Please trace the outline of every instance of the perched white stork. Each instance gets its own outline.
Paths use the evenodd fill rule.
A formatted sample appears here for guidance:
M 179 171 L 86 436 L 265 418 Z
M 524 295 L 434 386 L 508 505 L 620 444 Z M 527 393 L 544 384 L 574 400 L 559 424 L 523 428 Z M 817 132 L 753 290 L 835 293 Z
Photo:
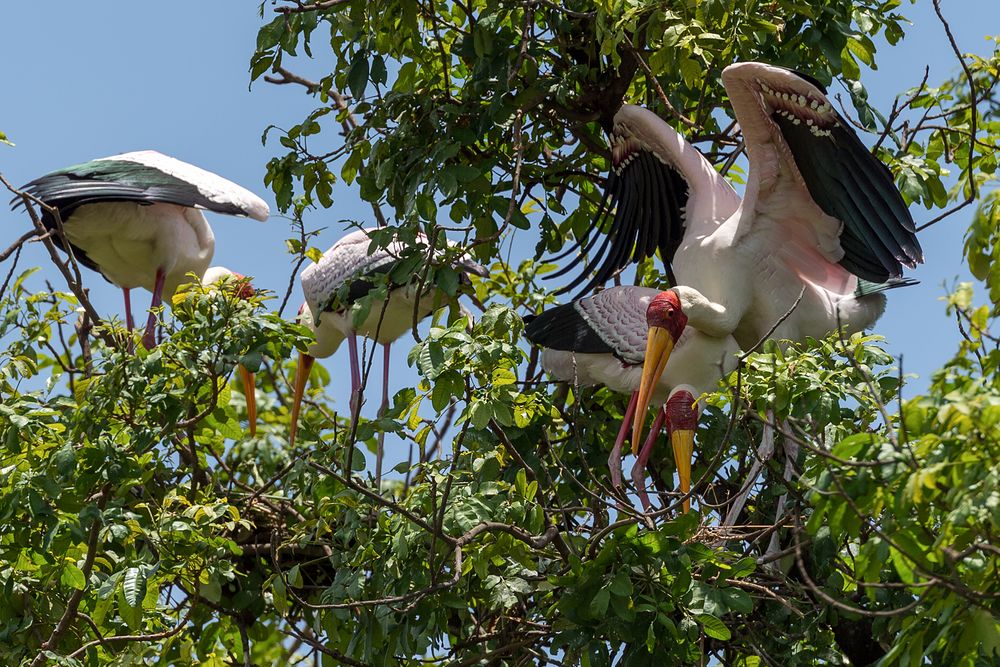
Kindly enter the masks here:
M 22 189 L 59 211 L 67 239 L 77 260 L 123 290 L 127 327 L 134 328 L 129 290 L 141 286 L 153 293 L 151 309 L 155 309 L 193 274 L 204 276 L 214 252 L 214 235 L 200 209 L 265 221 L 270 213 L 267 204 L 251 192 L 215 174 L 155 151 L 139 151 L 102 158 L 56 171 L 31 181 Z M 154 346 L 155 314 L 150 311 L 142 342 L 148 349 Z M 42 220 L 48 230 L 56 228 L 56 219 L 44 210 Z M 52 238 L 62 248 L 62 238 L 56 233 Z
M 627 104 L 615 116 L 612 140 L 614 169 L 600 219 L 616 209 L 608 238 L 596 254 L 600 266 L 587 288 L 606 280 L 630 263 L 659 251 L 676 281 L 696 290 L 700 309 L 688 312 L 690 326 L 715 337 L 731 336 L 747 350 L 769 332 L 776 339 L 822 338 L 842 324 L 851 332 L 872 326 L 885 309 L 884 289 L 910 283 L 900 278 L 903 265 L 913 267 L 923 260 L 913 221 L 889 171 L 867 148 L 833 107 L 819 82 L 793 71 L 758 63 L 740 63 L 725 68 L 722 78 L 743 135 L 750 166 L 744 199 L 740 201 L 697 150 L 653 113 Z M 633 447 L 641 440 L 642 419 L 635 419 Z M 799 301 L 793 312 L 771 332 L 771 328 Z M 636 412 L 643 415 L 647 407 L 640 399 Z M 580 241 L 587 250 L 595 243 Z
M 614 487 L 621 485 L 621 449 L 639 403 L 664 405 L 641 452 L 635 446 L 632 451 L 639 456 L 631 474 L 644 509 L 650 506 L 644 483 L 645 467 L 661 428 L 665 426 L 670 435 L 682 493 L 684 511 L 688 511 L 694 435 L 698 419 L 697 397 L 715 388 L 720 378 L 735 368 L 737 345 L 732 336 L 714 337 L 686 324 L 690 313 L 698 313 L 702 305 L 694 291 L 682 286 L 665 291 L 645 287 L 619 286 L 547 310 L 535 317 L 526 318 L 525 334 L 529 341 L 542 348 L 541 364 L 554 378 L 578 385 L 604 385 L 614 391 L 632 394 L 621 428 L 608 461 Z M 669 351 L 665 356 L 658 347 L 653 350 L 663 364 L 649 363 L 650 355 L 646 340 L 648 330 L 656 331 L 657 343 Z M 641 393 L 642 380 L 656 373 L 656 383 L 645 383 L 648 396 Z
M 415 319 L 421 320 L 452 300 L 437 284 L 427 284 L 419 294 L 419 274 L 396 276 L 393 272 L 409 247 L 399 240 L 370 252 L 372 229 L 360 229 L 346 235 L 325 252 L 319 261 L 303 270 L 300 280 L 306 301 L 300 309 L 300 321 L 315 332 L 316 341 L 306 353 L 300 354 L 295 380 L 289 444 L 294 445 L 300 407 L 305 385 L 315 358 L 332 356 L 346 337 L 348 342 L 350 358 L 352 410 L 360 409 L 358 399 L 361 383 L 357 344 L 357 334 L 383 344 L 383 381 L 381 411 L 388 405 L 388 372 L 391 343 L 412 329 Z M 389 281 L 388 300 L 375 299 L 364 321 L 356 328 L 352 322 L 351 305 L 367 295 L 386 280 L 387 275 Z M 468 259 L 461 259 L 453 266 L 467 279 L 467 274 L 488 275 L 484 267 Z M 381 479 L 382 437 L 380 433 L 376 469 L 376 481 Z M 429 244 L 428 239 L 421 232 L 418 243 Z M 437 249 L 434 254 L 439 258 L 444 254 Z

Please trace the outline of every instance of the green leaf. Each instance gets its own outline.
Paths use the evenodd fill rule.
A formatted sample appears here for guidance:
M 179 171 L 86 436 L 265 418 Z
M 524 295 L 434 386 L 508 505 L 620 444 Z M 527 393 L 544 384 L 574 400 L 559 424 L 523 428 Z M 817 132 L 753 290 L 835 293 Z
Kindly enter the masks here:
M 601 618 L 605 616 L 606 614 L 611 594 L 609 590 L 605 588 L 601 588 L 596 594 L 592 600 L 589 608 L 592 617 Z
M 370 79 L 373 83 L 381 85 L 387 81 L 387 71 L 384 59 L 381 55 L 377 55 L 372 59 L 370 73 Z
M 367 52 L 362 50 L 356 53 L 349 70 L 347 78 L 349 90 L 356 101 L 362 99 L 369 80 L 369 64 Z
M 703 629 L 706 635 L 712 638 L 722 641 L 727 641 L 731 639 L 731 632 L 725 624 L 719 619 L 711 615 L 706 614 L 696 615 L 696 619 Z
M 86 578 L 82 570 L 74 564 L 68 563 L 64 567 L 61 574 L 60 579 L 63 584 L 71 588 L 78 590 L 82 590 L 86 588 Z
M 125 570 L 122 589 L 125 602 L 131 607 L 136 608 L 141 608 L 143 600 L 146 594 L 147 577 L 144 568 L 140 567 L 131 567 Z

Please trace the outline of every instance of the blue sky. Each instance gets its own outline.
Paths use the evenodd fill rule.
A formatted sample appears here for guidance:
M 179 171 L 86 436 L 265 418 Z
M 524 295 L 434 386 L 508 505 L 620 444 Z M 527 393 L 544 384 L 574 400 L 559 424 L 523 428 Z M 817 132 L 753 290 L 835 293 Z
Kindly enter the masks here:
M 318 104 L 293 86 L 279 87 L 260 82 L 249 88 L 248 63 L 261 22 L 256 3 L 178 1 L 167 3 L 15 3 L 5 8 L 0 53 L 5 63 L 5 101 L 0 110 L 0 128 L 18 145 L 14 148 L 0 146 L 0 172 L 17 185 L 59 167 L 119 152 L 152 148 L 212 170 L 257 192 L 273 205 L 273 198 L 263 185 L 264 165 L 272 155 L 283 152 L 279 145 L 261 146 L 261 133 L 267 125 L 290 126 Z M 971 210 L 937 225 L 921 236 L 927 263 L 911 274 L 922 281 L 921 286 L 891 293 L 890 306 L 875 330 L 889 338 L 891 352 L 904 355 L 905 370 L 923 376 L 913 387 L 925 386 L 927 375 L 952 354 L 956 339 L 954 323 L 943 314 L 943 285 L 968 276 L 961 259 L 961 241 Z M 875 105 L 886 111 L 895 95 L 920 81 L 925 63 L 931 65 L 931 85 L 959 71 L 933 12 L 930 0 L 900 8 L 914 23 L 901 47 L 878 51 L 879 72 L 864 75 Z M 287 221 L 274 217 L 266 223 L 209 215 L 218 242 L 214 262 L 254 276 L 256 285 L 283 294 L 292 262 L 283 247 L 289 232 Z M 963 0 L 943 4 L 962 51 L 989 53 L 988 31 L 1000 31 L 1000 4 L 995 0 Z M 325 249 L 342 234 L 344 218 L 370 222 L 371 210 L 351 188 L 337 187 L 335 209 L 315 211 L 306 219 L 311 228 L 328 227 L 318 244 Z M 100 312 L 122 313 L 121 293 L 94 275 L 88 283 Z M 415 382 L 415 374 L 405 367 L 406 344 L 394 348 L 391 392 Z M 27 221 L 17 214 L 0 213 L 8 219 L 0 228 L 0 248 L 4 248 L 26 229 Z M 347 354 L 345 346 L 326 364 L 346 378 Z M 37 246 L 22 256 L 21 268 L 47 263 Z M 524 232 L 523 249 L 533 248 L 536 238 L 532 232 Z M 935 214 L 913 207 L 919 225 Z M 346 386 L 333 390 L 340 406 L 346 405 Z M 147 296 L 136 294 L 136 304 L 145 305 Z M 302 297 L 297 287 L 291 313 Z M 270 20 L 271 3 L 265 3 L 266 20 Z M 374 399 L 365 410 L 374 414 Z

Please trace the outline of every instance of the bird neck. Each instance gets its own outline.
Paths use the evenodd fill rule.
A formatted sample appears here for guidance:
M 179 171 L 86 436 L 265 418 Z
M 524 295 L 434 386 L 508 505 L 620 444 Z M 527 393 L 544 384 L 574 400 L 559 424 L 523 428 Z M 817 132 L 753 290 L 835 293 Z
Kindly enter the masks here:
M 679 298 L 682 310 L 688 318 L 688 325 L 710 336 L 725 337 L 732 334 L 736 323 L 730 321 L 732 318 L 724 305 L 711 301 L 696 289 L 686 286 L 673 287 Z

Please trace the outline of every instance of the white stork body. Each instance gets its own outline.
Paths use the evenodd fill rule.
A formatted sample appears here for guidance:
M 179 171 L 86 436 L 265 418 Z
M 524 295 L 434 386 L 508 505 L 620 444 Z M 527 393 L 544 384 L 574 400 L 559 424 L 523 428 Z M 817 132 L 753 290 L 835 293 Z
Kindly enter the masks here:
M 742 201 L 696 149 L 652 112 L 627 104 L 615 116 L 611 143 L 614 168 L 598 221 L 614 209 L 614 220 L 605 243 L 594 253 L 600 265 L 585 289 L 605 281 L 630 263 L 660 252 L 674 283 L 697 289 L 700 308 L 690 314 L 689 325 L 714 337 L 732 336 L 744 349 L 754 346 L 802 298 L 771 335 L 777 339 L 822 338 L 842 324 L 853 332 L 872 326 L 885 309 L 884 289 L 909 284 L 900 278 L 903 265 L 912 267 L 923 259 L 913 222 L 887 168 L 865 148 L 847 122 L 836 113 L 818 82 L 791 71 L 758 63 L 741 63 L 726 68 L 722 78 L 743 134 L 750 165 L 745 195 Z M 641 420 L 636 420 L 633 448 L 641 434 Z M 582 275 L 567 290 L 583 281 Z
M 311 366 L 315 358 L 332 356 L 346 337 L 350 348 L 353 418 L 360 408 L 358 397 L 361 381 L 356 338 L 359 334 L 383 345 L 383 379 L 382 410 L 387 406 L 389 351 L 392 342 L 412 330 L 415 320 L 420 321 L 454 299 L 433 283 L 425 285 L 419 294 L 419 273 L 400 277 L 392 275 L 401 259 L 408 254 L 408 245 L 398 240 L 369 252 L 372 242 L 370 235 L 376 229 L 360 229 L 340 239 L 315 263 L 303 270 L 301 281 L 305 302 L 300 310 L 300 321 L 314 331 L 316 341 L 300 359 L 296 373 L 289 445 L 294 445 L 301 399 Z M 355 328 L 350 307 L 385 281 L 389 278 L 388 299 L 374 299 L 364 320 Z M 467 259 L 461 259 L 453 267 L 464 274 L 487 275 L 483 267 Z M 380 436 L 375 479 L 380 480 L 382 444 Z M 429 244 L 425 235 L 418 234 L 418 244 Z M 443 252 L 435 251 L 435 261 L 443 260 Z
M 127 322 L 132 326 L 129 289 L 142 287 L 152 292 L 154 309 L 188 279 L 188 273 L 204 276 L 214 252 L 214 236 L 200 209 L 263 220 L 270 214 L 266 203 L 251 192 L 217 175 L 155 151 L 140 151 L 106 157 L 53 172 L 28 183 L 23 189 L 59 211 L 67 238 L 80 262 L 102 274 L 125 292 Z M 151 312 L 143 339 L 147 347 L 152 347 L 155 317 Z M 50 231 L 56 227 L 56 220 L 46 210 L 42 221 Z
M 617 487 L 621 482 L 621 448 L 634 415 L 647 352 L 647 315 L 650 305 L 662 290 L 633 286 L 616 286 L 598 293 L 546 311 L 528 321 L 525 331 L 527 339 L 542 348 L 541 365 L 555 379 L 579 385 L 603 385 L 617 392 L 632 394 L 619 435 L 609 458 L 613 484 Z M 687 401 L 688 407 L 702 394 L 714 390 L 720 379 L 736 367 L 738 347 L 732 336 L 715 337 L 683 324 L 668 361 L 652 392 L 652 404 L 661 405 L 676 396 Z M 650 506 L 643 482 L 645 465 L 659 431 L 657 427 L 643 448 L 632 474 L 644 507 Z M 689 300 L 698 294 L 683 287 L 674 288 L 686 313 L 699 312 L 699 302 Z M 666 428 L 672 432 L 675 426 L 667 419 Z M 685 463 L 678 460 L 679 471 Z
M 163 295 L 168 298 L 182 284 L 188 281 L 187 274 L 204 275 L 214 253 L 214 235 L 201 211 L 173 204 L 158 203 L 143 205 L 129 202 L 92 203 L 78 208 L 64 225 L 68 240 L 86 253 L 88 259 L 99 267 L 101 273 L 112 283 L 124 289 L 143 288 L 151 292 L 155 289 L 156 267 L 162 268 L 165 275 Z
M 309 350 L 313 357 L 328 357 L 334 353 L 345 338 L 358 334 L 384 345 L 391 343 L 413 328 L 415 305 L 418 322 L 430 315 L 437 308 L 446 303 L 449 298 L 434 285 L 425 287 L 418 307 L 418 284 L 413 281 L 391 287 L 387 304 L 381 300 L 374 303 L 364 320 L 357 328 L 353 327 L 349 306 L 369 292 L 377 281 L 371 279 L 377 274 L 390 272 L 406 249 L 406 244 L 396 241 L 369 254 L 370 240 L 368 228 L 353 232 L 340 239 L 321 257 L 320 261 L 307 267 L 302 273 L 301 282 L 312 324 L 316 334 L 316 345 Z M 459 266 L 476 274 L 484 270 L 474 263 L 466 261 Z M 332 303 L 341 289 L 346 289 L 345 300 L 341 305 Z M 422 233 L 418 240 L 426 244 L 427 240 Z

